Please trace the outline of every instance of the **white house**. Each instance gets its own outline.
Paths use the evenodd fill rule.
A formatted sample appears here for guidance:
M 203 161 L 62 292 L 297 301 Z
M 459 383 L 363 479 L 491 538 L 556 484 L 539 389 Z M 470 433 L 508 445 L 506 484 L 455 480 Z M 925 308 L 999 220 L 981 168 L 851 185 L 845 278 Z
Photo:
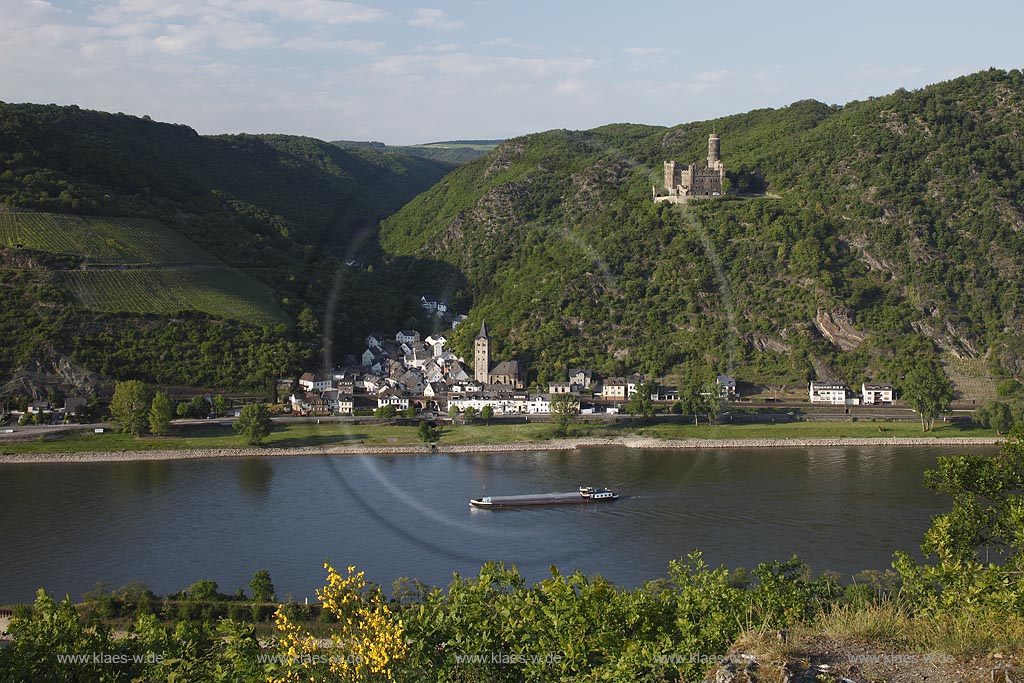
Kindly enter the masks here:
M 301 388 L 307 391 L 320 392 L 332 388 L 333 381 L 330 377 L 326 377 L 307 372 L 300 376 L 298 383 Z
M 469 406 L 479 411 L 485 406 L 490 406 L 495 414 L 522 414 L 527 412 L 529 395 L 524 392 L 489 393 L 475 392 L 467 394 L 449 394 L 448 406 L 457 406 L 463 413 Z
M 427 382 L 422 393 L 425 398 L 435 398 L 447 394 L 447 387 L 443 382 L 435 381 Z
M 408 408 L 409 404 L 408 398 L 400 391 L 390 388 L 380 393 L 377 399 L 378 407 L 392 405 L 401 410 Z
M 527 403 L 527 414 L 551 414 L 551 394 L 530 394 Z M 574 400 L 577 409 L 579 409 L 579 400 Z
M 834 405 L 846 405 L 846 398 L 848 391 L 846 385 L 840 382 L 826 382 L 812 381 L 809 386 L 809 395 L 811 403 Z
M 735 377 L 722 375 L 718 375 L 716 380 L 721 396 L 728 400 L 733 400 L 737 397 L 736 386 L 736 381 Z
M 549 385 L 549 394 L 568 394 L 579 390 L 574 388 L 576 385 L 570 382 L 551 382 Z
M 402 330 L 396 333 L 395 340 L 400 343 L 405 343 L 409 344 L 418 342 L 421 340 L 420 333 L 415 330 Z
M 421 307 L 425 310 L 432 313 L 438 310 L 438 301 L 434 296 L 430 295 L 423 295 L 421 298 Z
M 892 385 L 887 383 L 863 383 L 861 390 L 863 404 L 867 405 L 890 404 L 894 403 L 895 397 L 894 390 Z
M 604 400 L 624 400 L 628 397 L 627 390 L 629 383 L 627 379 L 623 377 L 611 377 L 605 379 L 602 385 L 601 395 Z

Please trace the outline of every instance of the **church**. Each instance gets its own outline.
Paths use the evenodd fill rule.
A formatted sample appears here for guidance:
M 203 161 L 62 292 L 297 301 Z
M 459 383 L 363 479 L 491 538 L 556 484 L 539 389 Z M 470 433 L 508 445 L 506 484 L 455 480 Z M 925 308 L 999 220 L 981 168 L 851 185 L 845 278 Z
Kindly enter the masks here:
M 526 374 L 522 366 L 517 360 L 497 362 L 492 368 L 490 342 L 485 322 L 482 322 L 480 330 L 474 340 L 474 380 L 486 385 L 504 385 L 511 389 L 521 389 L 525 388 Z

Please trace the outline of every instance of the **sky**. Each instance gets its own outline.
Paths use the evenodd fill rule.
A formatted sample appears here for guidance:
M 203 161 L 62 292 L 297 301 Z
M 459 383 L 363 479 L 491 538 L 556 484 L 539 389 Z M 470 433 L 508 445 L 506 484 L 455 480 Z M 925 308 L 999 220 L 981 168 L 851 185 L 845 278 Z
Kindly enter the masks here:
M 443 140 L 504 138 L 555 128 L 584 129 L 615 122 L 673 125 L 810 99 L 839 104 L 926 85 L 991 67 L 1021 69 L 1024 2 L 874 1 L 685 2 L 538 0 L 495 2 L 490 0 L 354 2 L 325 0 L 0 0 L 0 97 L 1 101 L 68 104 L 189 125 L 201 133 L 286 133 L 332 140 L 375 140 L 397 145 Z

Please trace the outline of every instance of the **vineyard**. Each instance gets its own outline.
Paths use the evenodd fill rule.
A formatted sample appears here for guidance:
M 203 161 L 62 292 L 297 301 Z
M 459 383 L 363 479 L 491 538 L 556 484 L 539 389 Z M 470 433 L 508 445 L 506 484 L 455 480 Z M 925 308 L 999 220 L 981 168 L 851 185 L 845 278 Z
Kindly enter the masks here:
M 102 312 L 174 315 L 184 311 L 197 311 L 220 317 L 261 325 L 288 323 L 288 317 L 276 304 L 267 289 L 258 282 L 239 272 L 227 269 L 179 270 L 83 270 L 61 271 L 71 294 L 85 307 Z
M 105 264 L 217 264 L 217 260 L 207 252 L 157 221 L 144 219 L 86 217 L 66 214 L 19 212 L 0 212 L 0 246 L 29 249 L 56 254 L 70 254 L 84 257 L 89 262 Z

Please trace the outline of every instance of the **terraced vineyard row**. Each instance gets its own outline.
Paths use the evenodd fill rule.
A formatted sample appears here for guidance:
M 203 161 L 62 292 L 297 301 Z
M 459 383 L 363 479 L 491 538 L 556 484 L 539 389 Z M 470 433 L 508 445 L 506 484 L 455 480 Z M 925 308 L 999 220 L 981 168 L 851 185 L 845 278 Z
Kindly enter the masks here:
M 266 288 L 246 275 L 227 269 L 195 270 L 157 270 L 87 270 L 60 271 L 69 289 L 80 304 L 91 309 L 105 312 L 173 315 L 185 311 L 200 311 L 211 315 L 257 324 L 288 323 L 287 315 L 277 305 Z
M 218 264 L 217 260 L 207 252 L 158 221 L 143 219 L 86 217 L 64 214 L 21 212 L 0 212 L 0 246 L 27 248 L 51 253 L 80 255 L 92 262 L 110 264 Z

